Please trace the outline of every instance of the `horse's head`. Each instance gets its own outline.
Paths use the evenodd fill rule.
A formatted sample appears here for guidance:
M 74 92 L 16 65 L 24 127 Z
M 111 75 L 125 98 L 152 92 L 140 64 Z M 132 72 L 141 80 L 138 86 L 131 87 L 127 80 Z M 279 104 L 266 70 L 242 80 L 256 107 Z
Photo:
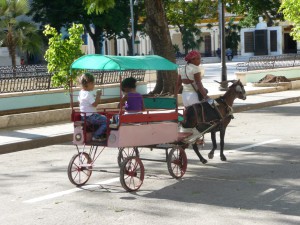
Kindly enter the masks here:
M 227 86 L 229 82 L 234 83 L 229 87 L 227 92 L 230 91 L 230 93 L 234 93 L 236 98 L 243 99 L 241 100 L 246 100 L 246 93 L 243 85 L 240 80 L 229 80 L 225 81 L 221 81 L 223 82 L 215 81 L 216 82 L 222 85 L 223 85 L 227 84 L 225 85 Z
M 240 80 L 238 80 L 234 82 L 230 87 L 230 88 L 234 88 L 237 98 L 244 100 L 246 100 L 246 93 L 243 85 Z

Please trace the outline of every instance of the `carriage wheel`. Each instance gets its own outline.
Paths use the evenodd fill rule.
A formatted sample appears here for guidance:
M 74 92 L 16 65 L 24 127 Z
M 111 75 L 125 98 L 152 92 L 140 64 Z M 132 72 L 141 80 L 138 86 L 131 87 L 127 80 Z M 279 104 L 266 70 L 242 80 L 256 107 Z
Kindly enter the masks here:
M 71 183 L 77 186 L 80 186 L 85 184 L 89 179 L 92 173 L 92 166 L 89 166 L 86 164 L 90 164 L 92 161 L 90 157 L 87 153 L 83 152 L 84 153 L 75 154 L 71 159 L 68 166 L 68 177 Z
M 143 182 L 144 178 L 144 166 L 140 158 L 131 156 L 125 159 L 120 168 L 120 181 L 122 186 L 125 190 L 130 192 L 138 190 L 141 186 Z
M 179 146 L 174 146 L 169 153 L 167 158 L 167 162 L 168 170 L 171 176 L 176 179 L 180 178 L 185 174 L 187 167 L 187 157 L 185 152 L 183 148 Z
M 127 157 L 134 156 L 139 157 L 139 152 L 137 147 L 130 148 L 126 148 L 123 147 L 119 148 L 118 161 L 119 168 L 120 166 L 121 168 L 121 165 Z

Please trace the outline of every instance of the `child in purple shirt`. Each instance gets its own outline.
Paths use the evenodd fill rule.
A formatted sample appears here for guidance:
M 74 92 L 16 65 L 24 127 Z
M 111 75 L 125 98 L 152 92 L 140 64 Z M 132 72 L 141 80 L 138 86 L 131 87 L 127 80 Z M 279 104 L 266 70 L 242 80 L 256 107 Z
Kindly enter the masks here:
M 121 107 L 125 106 L 125 111 L 128 113 L 137 113 L 145 110 L 144 105 L 144 104 L 142 95 L 140 93 L 136 92 L 136 79 L 132 77 L 131 77 L 124 79 L 122 82 L 122 90 L 124 93 L 124 94 L 120 102 Z
M 145 110 L 143 98 L 141 94 L 137 92 L 136 91 L 136 79 L 132 77 L 130 77 L 123 80 L 121 86 L 124 94 L 120 101 L 118 108 L 121 107 L 119 106 L 124 107 L 125 111 L 125 114 L 129 114 L 140 113 Z M 119 117 L 120 116 L 116 115 L 114 116 L 114 120 L 118 125 L 119 121 Z

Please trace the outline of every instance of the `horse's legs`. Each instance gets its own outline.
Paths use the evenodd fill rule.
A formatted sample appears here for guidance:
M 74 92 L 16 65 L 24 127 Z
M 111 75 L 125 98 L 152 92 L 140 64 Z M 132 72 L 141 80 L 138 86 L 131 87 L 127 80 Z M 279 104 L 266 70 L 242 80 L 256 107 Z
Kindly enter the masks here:
M 225 133 L 226 127 L 225 129 L 224 127 L 220 129 L 220 157 L 222 161 L 226 161 L 227 160 L 224 154 L 224 143 Z
M 197 155 L 202 163 L 205 164 L 207 163 L 207 160 L 200 154 L 197 144 L 196 143 L 192 145 L 194 151 Z
M 213 146 L 212 150 L 210 151 L 208 155 L 209 159 L 212 159 L 214 156 L 214 152 L 217 147 L 216 138 L 216 131 L 211 131 L 211 138 Z

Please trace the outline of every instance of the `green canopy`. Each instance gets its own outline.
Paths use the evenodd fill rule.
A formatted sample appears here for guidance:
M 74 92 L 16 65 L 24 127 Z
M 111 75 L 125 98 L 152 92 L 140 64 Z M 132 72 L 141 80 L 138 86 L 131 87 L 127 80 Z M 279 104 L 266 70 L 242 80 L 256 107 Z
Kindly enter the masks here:
M 177 70 L 178 66 L 170 61 L 162 57 L 156 55 L 138 56 L 118 56 L 106 55 L 92 54 L 90 55 L 86 55 L 81 57 L 72 63 L 71 69 L 76 69 L 107 70 Z

